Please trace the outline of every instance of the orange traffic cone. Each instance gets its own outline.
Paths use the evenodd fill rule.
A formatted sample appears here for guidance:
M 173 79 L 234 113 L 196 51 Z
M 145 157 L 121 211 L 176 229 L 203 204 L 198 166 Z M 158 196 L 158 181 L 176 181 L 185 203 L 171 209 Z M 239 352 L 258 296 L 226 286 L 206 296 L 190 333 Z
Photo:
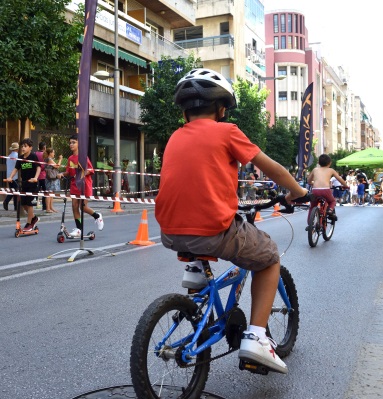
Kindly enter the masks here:
M 264 220 L 263 219 L 261 216 L 259 211 L 257 211 L 256 214 L 255 219 L 253 220 L 258 221 Z
M 280 209 L 279 204 L 275 204 L 277 205 L 274 205 L 274 211 L 271 216 L 281 216 L 281 213 L 279 211 Z
M 128 242 L 130 244 L 147 246 L 150 245 L 155 244 L 155 242 L 149 241 L 148 238 L 148 227 L 147 210 L 143 210 L 141 220 L 135 240 Z
M 123 210 L 121 208 L 120 201 L 115 201 L 114 204 L 114 206 L 112 210 L 110 211 L 113 212 L 123 212 Z M 119 193 L 116 193 L 115 198 L 119 198 Z

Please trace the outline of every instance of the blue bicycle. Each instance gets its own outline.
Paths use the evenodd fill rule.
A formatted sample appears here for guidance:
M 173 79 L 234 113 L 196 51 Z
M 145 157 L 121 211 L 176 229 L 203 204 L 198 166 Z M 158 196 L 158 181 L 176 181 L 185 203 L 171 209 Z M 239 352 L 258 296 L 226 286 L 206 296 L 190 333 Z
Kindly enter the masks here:
M 200 290 L 189 290 L 187 296 L 176 293 L 162 296 L 152 302 L 141 317 L 136 328 L 132 341 L 130 361 L 131 378 L 138 399 L 157 399 L 161 398 L 184 399 L 199 399 L 207 381 L 211 361 L 227 355 L 239 349 L 242 335 L 248 324 L 244 313 L 239 307 L 239 302 L 249 271 L 233 265 L 218 277 L 214 278 L 209 262 L 219 260 L 208 256 L 199 256 L 189 253 L 177 253 L 180 260 L 190 262 L 196 260 L 202 261 L 208 285 Z M 266 331 L 268 336 L 278 343 L 276 352 L 282 358 L 287 356 L 293 348 L 297 337 L 299 325 L 299 308 L 297 292 L 293 278 L 285 267 L 281 265 L 281 276 Z M 284 207 L 280 213 L 294 213 L 294 206 L 286 203 L 284 196 L 280 195 L 270 201 L 260 204 L 240 205 L 239 210 L 243 212 L 249 222 L 253 224 L 257 212 L 279 203 Z M 264 366 L 240 360 L 239 369 L 265 375 L 271 370 Z M 212 346 L 226 337 L 227 351 L 212 357 Z M 225 307 L 219 292 L 227 286 L 231 286 Z M 296 200 L 295 204 L 309 202 L 307 197 Z

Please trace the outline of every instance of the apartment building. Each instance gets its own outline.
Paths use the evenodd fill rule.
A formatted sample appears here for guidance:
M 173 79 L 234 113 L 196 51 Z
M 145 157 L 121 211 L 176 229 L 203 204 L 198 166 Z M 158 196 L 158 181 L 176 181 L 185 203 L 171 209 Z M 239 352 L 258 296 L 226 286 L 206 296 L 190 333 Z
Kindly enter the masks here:
M 290 120 L 300 120 L 302 98 L 307 87 L 312 81 L 314 86 L 312 104 L 313 125 L 314 137 L 320 139 L 321 135 L 321 108 L 322 64 L 314 48 L 310 47 L 308 37 L 308 32 L 305 22 L 305 16 L 296 10 L 275 10 L 265 14 L 266 65 L 266 76 L 274 78 L 268 86 L 271 92 L 266 101 L 266 108 L 271 114 L 271 123 L 273 124 L 276 118 Z M 283 80 L 275 79 L 285 76 Z
M 196 7 L 196 25 L 173 30 L 173 39 L 174 43 L 185 49 L 191 51 L 202 60 L 204 67 L 218 71 L 230 81 L 235 81 L 238 76 L 252 83 L 259 84 L 259 78 L 265 76 L 264 14 L 264 0 L 198 0 Z

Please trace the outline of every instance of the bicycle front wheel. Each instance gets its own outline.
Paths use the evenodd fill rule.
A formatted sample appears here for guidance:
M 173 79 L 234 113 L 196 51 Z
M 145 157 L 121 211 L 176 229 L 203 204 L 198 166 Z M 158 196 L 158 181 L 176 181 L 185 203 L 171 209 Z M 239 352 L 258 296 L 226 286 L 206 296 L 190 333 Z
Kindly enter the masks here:
M 281 266 L 280 273 L 283 284 L 292 308 L 289 312 L 287 307 L 279 291 L 276 294 L 266 330 L 267 335 L 274 340 L 277 344 L 276 352 L 280 358 L 286 357 L 290 353 L 294 346 L 297 338 L 299 326 L 299 307 L 297 291 L 294 281 L 289 271 L 283 266 Z
M 178 294 L 171 294 L 160 297 L 149 306 L 140 319 L 135 331 L 132 342 L 130 361 L 130 369 L 133 386 L 138 399 L 157 399 L 161 398 L 182 399 L 199 399 L 207 381 L 210 366 L 211 348 L 209 347 L 193 360 L 194 366 L 184 368 L 179 354 L 183 345 L 187 344 L 195 330 L 197 321 L 198 306 L 188 297 Z
M 314 248 L 317 244 L 319 239 L 321 226 L 320 225 L 320 218 L 319 211 L 318 207 L 314 207 L 311 212 L 308 225 L 308 239 L 309 245 Z
M 329 218 L 324 222 L 325 224 L 325 226 L 323 226 L 323 237 L 325 241 L 329 241 L 331 238 L 334 232 L 335 226 L 335 220 L 330 220 Z

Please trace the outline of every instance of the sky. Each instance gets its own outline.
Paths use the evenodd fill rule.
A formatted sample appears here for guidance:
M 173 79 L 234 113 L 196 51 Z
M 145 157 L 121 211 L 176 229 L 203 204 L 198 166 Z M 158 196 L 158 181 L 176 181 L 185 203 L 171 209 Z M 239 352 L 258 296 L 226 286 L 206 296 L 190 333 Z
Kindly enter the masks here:
M 379 130 L 381 139 L 383 142 L 383 66 L 378 60 L 382 48 L 381 41 L 381 26 L 383 22 L 379 8 L 380 2 L 375 0 L 366 0 L 359 2 L 348 0 L 323 0 L 319 1 L 307 0 L 264 0 L 265 12 L 280 9 L 294 9 L 305 15 L 305 22 L 308 33 L 309 43 L 321 42 L 321 56 L 325 58 L 332 67 L 342 66 L 349 76 L 349 88 L 360 97 L 372 119 L 372 125 Z

